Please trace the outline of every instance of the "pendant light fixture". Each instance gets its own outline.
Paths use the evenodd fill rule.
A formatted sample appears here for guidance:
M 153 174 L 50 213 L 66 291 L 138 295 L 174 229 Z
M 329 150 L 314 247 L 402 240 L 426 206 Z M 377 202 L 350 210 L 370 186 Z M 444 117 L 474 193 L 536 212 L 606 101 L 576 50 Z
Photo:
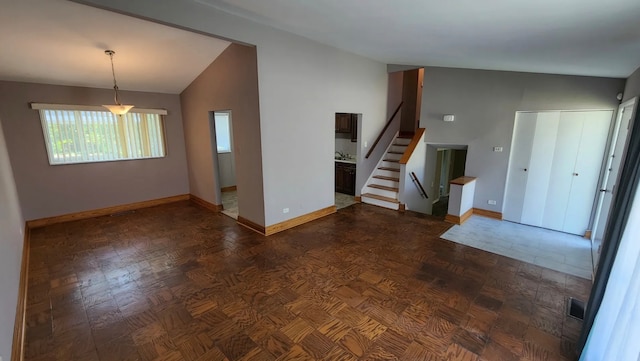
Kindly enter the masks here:
M 134 107 L 134 105 L 124 105 L 120 103 L 118 93 L 118 88 L 116 80 L 114 67 L 113 60 L 113 56 L 115 55 L 115 51 L 111 50 L 105 50 L 105 54 L 110 57 L 114 86 L 113 88 L 115 93 L 114 99 L 116 104 L 112 105 L 102 105 L 106 108 L 112 113 L 116 115 L 123 115 L 127 113 L 130 109 Z

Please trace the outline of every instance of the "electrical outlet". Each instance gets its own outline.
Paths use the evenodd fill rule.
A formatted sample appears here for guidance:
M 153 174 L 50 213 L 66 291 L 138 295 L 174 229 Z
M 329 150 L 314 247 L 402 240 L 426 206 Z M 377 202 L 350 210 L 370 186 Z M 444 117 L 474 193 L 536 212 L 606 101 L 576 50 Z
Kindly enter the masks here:
M 289 208 L 283 208 L 283 213 L 285 214 L 289 212 Z
M 493 147 L 493 151 L 496 152 L 503 152 L 503 147 L 501 147 L 495 146 L 497 147 Z
M 496 200 L 488 200 L 488 204 L 491 205 L 495 205 L 497 204 Z

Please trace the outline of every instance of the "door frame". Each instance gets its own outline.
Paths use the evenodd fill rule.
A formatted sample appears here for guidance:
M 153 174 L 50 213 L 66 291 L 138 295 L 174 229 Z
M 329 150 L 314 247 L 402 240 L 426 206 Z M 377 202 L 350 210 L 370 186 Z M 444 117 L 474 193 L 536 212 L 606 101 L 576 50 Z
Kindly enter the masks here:
M 632 107 L 628 128 L 630 131 L 634 121 L 634 116 L 637 110 L 638 104 L 638 98 L 634 97 L 620 104 L 616 114 L 615 122 L 612 126 L 609 142 L 607 146 L 608 151 L 603 162 L 599 181 L 598 194 L 595 201 L 590 226 L 591 233 L 589 239 L 593 248 L 596 235 L 598 231 L 598 224 L 602 216 L 603 211 L 607 211 L 605 217 L 608 217 L 609 210 L 602 210 L 607 185 L 609 181 L 609 170 L 613 162 L 613 157 L 617 144 L 620 140 L 618 136 L 619 135 L 622 118 L 624 114 L 624 109 L 630 106 Z M 624 166 L 623 162 L 627 149 L 629 136 L 632 134 L 629 131 L 624 141 L 625 143 L 622 154 L 619 155 L 620 163 L 618 167 L 620 169 Z M 614 188 L 617 185 L 620 174 L 619 170 L 614 184 Z M 606 224 L 603 226 L 606 228 Z
M 229 116 L 230 146 L 232 150 L 232 158 L 234 173 L 236 169 L 235 161 L 235 153 L 233 150 L 235 146 L 233 126 L 233 113 L 231 109 L 220 109 L 209 111 L 209 117 L 210 139 L 212 156 L 214 160 L 213 172 L 213 176 L 215 183 L 217 186 L 215 190 L 216 197 L 222 205 L 221 179 L 220 164 L 218 156 L 216 133 L 215 120 L 215 113 L 227 113 Z

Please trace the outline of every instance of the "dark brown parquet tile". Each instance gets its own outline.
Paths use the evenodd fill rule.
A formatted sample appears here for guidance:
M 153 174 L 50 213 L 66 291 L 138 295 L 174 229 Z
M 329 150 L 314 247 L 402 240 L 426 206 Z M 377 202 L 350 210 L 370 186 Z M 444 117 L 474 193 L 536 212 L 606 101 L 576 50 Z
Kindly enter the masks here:
M 200 208 L 186 201 L 113 217 L 105 217 L 45 227 L 32 231 L 26 325 L 26 360 L 139 361 L 198 361 L 231 360 L 254 361 L 299 360 L 354 361 L 359 360 L 472 360 L 497 361 L 522 360 L 575 360 L 574 348 L 582 324 L 563 315 L 568 296 L 587 300 L 590 281 L 438 239 L 450 226 L 432 217 L 408 213 L 403 214 L 360 204 L 344 209 L 339 213 L 266 238 L 241 227 L 227 217 Z

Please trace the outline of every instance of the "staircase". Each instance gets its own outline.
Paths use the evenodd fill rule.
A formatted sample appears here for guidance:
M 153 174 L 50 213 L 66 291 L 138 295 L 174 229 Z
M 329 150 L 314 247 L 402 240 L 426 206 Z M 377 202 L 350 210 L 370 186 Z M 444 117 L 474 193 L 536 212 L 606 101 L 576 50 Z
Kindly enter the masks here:
M 398 199 L 399 191 L 400 166 L 399 162 L 411 140 L 411 136 L 407 137 L 396 136 L 379 163 L 363 190 L 361 197 L 362 202 L 378 206 L 395 210 L 400 210 L 400 203 Z

